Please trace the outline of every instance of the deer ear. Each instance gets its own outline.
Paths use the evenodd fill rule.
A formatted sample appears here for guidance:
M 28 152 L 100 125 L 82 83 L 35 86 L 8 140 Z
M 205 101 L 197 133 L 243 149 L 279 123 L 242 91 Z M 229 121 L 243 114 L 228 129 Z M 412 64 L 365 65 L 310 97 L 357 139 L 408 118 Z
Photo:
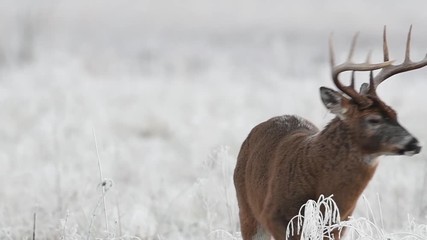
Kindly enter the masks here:
M 336 115 L 341 119 L 344 119 L 349 106 L 348 102 L 350 101 L 340 93 L 336 91 L 329 88 L 324 87 L 320 87 L 320 92 L 321 98 L 326 108 L 332 113 Z

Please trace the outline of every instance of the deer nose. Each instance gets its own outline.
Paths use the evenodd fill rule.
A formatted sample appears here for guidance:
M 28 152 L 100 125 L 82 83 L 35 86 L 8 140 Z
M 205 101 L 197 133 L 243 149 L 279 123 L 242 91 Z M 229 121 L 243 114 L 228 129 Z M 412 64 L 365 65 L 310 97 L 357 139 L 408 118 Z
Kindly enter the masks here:
M 406 145 L 403 151 L 403 154 L 406 155 L 411 156 L 417 154 L 421 151 L 421 147 L 420 144 L 416 138 L 412 138 Z

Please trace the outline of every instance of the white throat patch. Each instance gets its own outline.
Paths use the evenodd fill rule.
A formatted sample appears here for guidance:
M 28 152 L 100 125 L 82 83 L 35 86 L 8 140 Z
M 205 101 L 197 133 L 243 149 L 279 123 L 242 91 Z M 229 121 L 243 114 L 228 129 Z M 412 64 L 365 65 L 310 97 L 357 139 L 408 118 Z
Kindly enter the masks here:
M 378 164 L 379 160 L 378 160 L 379 155 L 373 154 L 371 155 L 367 155 L 363 156 L 363 162 L 370 166 L 374 166 Z

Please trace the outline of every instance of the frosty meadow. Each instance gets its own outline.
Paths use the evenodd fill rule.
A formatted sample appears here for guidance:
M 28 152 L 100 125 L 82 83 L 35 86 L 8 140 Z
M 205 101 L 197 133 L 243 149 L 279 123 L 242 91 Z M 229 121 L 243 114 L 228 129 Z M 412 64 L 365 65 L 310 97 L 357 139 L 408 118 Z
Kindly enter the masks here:
M 72 0 L 0 0 L 0 239 L 73 240 L 242 240 L 233 173 L 240 147 L 252 128 L 269 118 L 287 113 L 302 116 L 316 126 L 326 126 L 334 116 L 319 99 L 319 85 L 338 90 L 331 79 L 327 45 L 329 33 L 335 32 L 335 49 L 345 49 L 354 31 L 361 31 L 353 61 L 364 62 L 368 51 L 372 50 L 372 62 L 384 62 L 379 32 L 386 23 L 391 59 L 404 59 L 405 33 L 409 25 L 415 25 L 410 57 L 415 61 L 424 58 L 427 40 L 426 1 L 414 0 L 409 4 L 398 0 L 355 1 L 350 4 L 344 1 L 236 0 L 140 0 Z M 327 229 L 346 227 L 346 240 L 426 240 L 427 233 L 427 151 L 422 151 L 410 158 L 404 155 L 382 157 L 374 175 L 359 200 L 350 219 L 336 224 L 318 219 L 339 220 L 330 196 L 311 200 L 296 219 L 297 223 L 304 223 L 306 237 L 321 239 Z M 427 94 L 423 94 L 427 88 L 427 67 L 419 70 L 397 75 L 376 89 L 381 99 L 399 113 L 399 122 L 425 146 L 427 138 L 425 127 Z M 369 72 L 355 72 L 356 85 L 369 79 Z M 343 83 L 350 79 L 351 72 L 344 72 L 338 76 Z M 336 51 L 336 59 L 346 59 L 347 51 Z M 319 209 L 331 209 L 321 218 Z
M 383 39 L 383 63 L 371 64 L 369 55 L 365 63 L 354 63 L 352 60 L 355 49 L 357 34 L 353 39 L 348 57 L 345 63 L 336 65 L 332 43 L 330 39 L 330 60 L 333 82 L 340 92 L 324 87 L 320 88 L 321 99 L 328 110 L 337 116 L 321 131 L 310 122 L 297 116 L 287 115 L 273 118 L 256 126 L 242 144 L 234 174 L 234 181 L 237 194 L 242 235 L 244 240 L 268 240 L 272 237 L 277 240 L 287 239 L 286 230 L 290 222 L 308 200 L 317 200 L 321 195 L 332 196 L 338 207 L 341 219 L 346 220 L 352 215 L 358 199 L 373 176 L 378 164 L 377 157 L 384 155 L 410 155 L 418 154 L 421 148 L 417 139 L 398 123 L 396 112 L 378 97 L 376 90 L 381 83 L 396 74 L 421 68 L 427 65 L 427 56 L 417 63 L 410 60 L 411 27 L 407 36 L 405 56 L 403 63 L 396 65 L 390 60 L 387 39 L 386 29 L 384 26 Z M 355 71 L 370 71 L 369 83 L 362 84 L 360 91 L 355 90 Z M 341 72 L 352 71 L 350 86 L 345 86 L 338 77 Z M 341 239 L 345 229 L 336 229 L 333 234 L 335 239 Z M 374 76 L 373 71 L 379 69 L 379 73 Z M 298 235 L 289 239 L 301 239 Z

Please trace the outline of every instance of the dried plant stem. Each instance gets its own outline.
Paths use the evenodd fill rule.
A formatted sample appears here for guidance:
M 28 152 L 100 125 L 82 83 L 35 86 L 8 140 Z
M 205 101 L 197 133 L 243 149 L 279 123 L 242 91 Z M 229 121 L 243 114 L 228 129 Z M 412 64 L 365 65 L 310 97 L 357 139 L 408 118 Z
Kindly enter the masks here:
M 422 187 L 419 195 L 420 201 L 419 199 L 420 205 L 419 217 L 423 217 L 426 215 L 427 211 L 427 205 L 425 204 L 426 200 L 426 196 L 427 178 L 427 163 L 424 163 L 423 180 Z
M 385 229 L 384 225 L 383 216 L 382 207 L 380 199 L 380 196 L 377 192 L 377 198 L 378 206 L 380 217 L 381 228 L 384 229 Z
M 34 212 L 33 217 L 33 229 L 32 240 L 35 240 L 36 238 L 36 212 Z
M 117 199 L 116 198 L 117 212 L 117 219 L 119 234 L 118 236 L 122 236 L 122 230 L 121 219 L 121 215 L 119 203 Z
M 66 227 L 68 222 L 69 214 L 69 210 L 67 210 L 65 219 L 64 220 L 64 224 L 63 226 L 61 240 L 67 239 L 66 238 Z
M 225 206 L 227 211 L 228 221 L 229 226 L 233 226 L 233 220 L 232 216 L 233 214 L 232 209 L 232 205 L 230 199 L 231 199 L 229 195 L 229 187 L 228 176 L 231 176 L 231 172 L 229 168 L 228 167 L 226 160 L 227 160 L 228 148 L 226 147 L 222 147 L 220 152 L 221 156 L 220 155 L 221 161 L 221 169 L 223 184 L 222 188 L 223 186 L 224 195 L 226 200 L 225 202 Z
M 105 193 L 107 192 L 104 192 L 102 196 L 99 199 L 92 213 L 92 215 L 89 227 L 88 233 L 87 240 L 90 240 L 92 227 L 94 222 L 94 220 L 96 216 L 96 212 L 105 197 Z
M 98 162 L 99 173 L 100 179 L 100 183 L 102 187 L 102 201 L 104 209 L 105 223 L 105 229 L 108 234 L 109 232 L 108 219 L 106 203 L 105 198 L 106 192 L 103 174 L 102 171 L 101 162 L 99 152 L 95 131 L 93 128 L 93 133 L 96 150 Z

